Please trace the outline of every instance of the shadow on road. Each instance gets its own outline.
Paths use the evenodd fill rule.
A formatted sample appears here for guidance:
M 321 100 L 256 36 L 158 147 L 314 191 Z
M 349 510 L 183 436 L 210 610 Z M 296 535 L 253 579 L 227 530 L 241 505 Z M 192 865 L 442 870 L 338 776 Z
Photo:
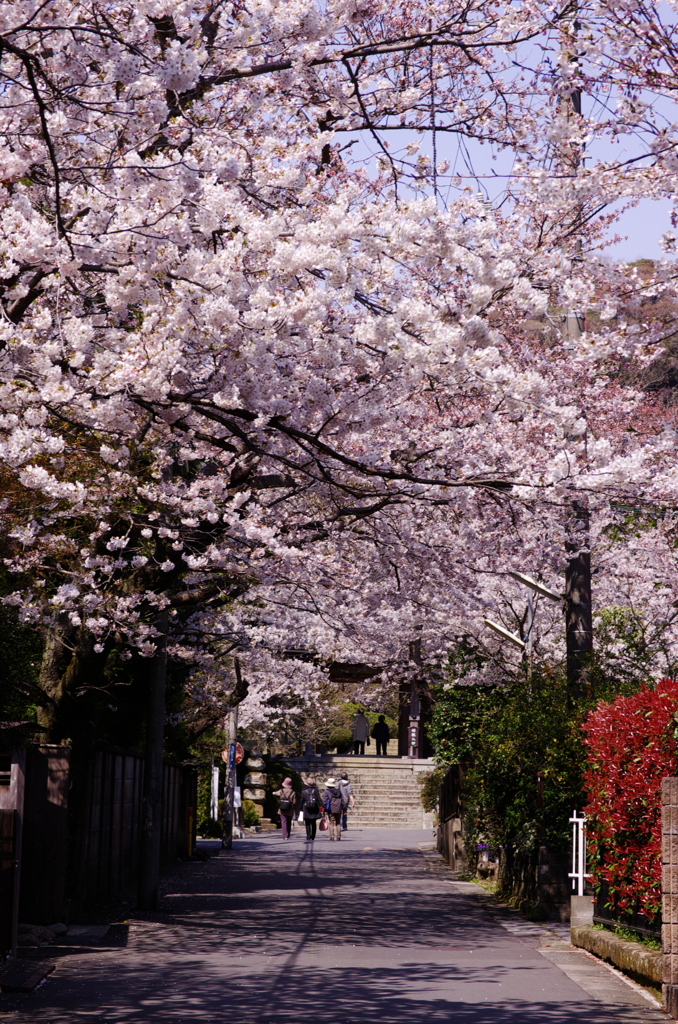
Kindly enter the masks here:
M 159 913 L 131 915 L 127 948 L 88 950 L 86 955 L 65 957 L 43 988 L 29 997 L 2 997 L 2 1024 L 250 1024 L 299 1024 L 321 1020 L 325 1024 L 596 1024 L 612 1024 L 616 1019 L 534 950 L 535 939 L 517 939 L 491 919 L 476 898 L 456 892 L 445 879 L 427 872 L 415 844 L 422 834 L 414 832 L 409 848 L 388 849 L 389 837 L 351 836 L 351 842 L 306 844 L 296 841 L 283 844 L 278 835 L 242 843 L 204 864 L 188 865 L 166 883 Z

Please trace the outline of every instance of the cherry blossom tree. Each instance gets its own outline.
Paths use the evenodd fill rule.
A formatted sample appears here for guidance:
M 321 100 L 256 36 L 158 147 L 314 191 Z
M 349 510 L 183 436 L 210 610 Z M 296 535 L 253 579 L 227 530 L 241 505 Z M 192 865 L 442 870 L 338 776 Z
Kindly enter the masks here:
M 615 304 L 672 289 L 670 266 L 650 280 L 597 260 L 610 201 L 672 186 L 669 137 L 654 164 L 571 160 L 594 125 L 561 103 L 578 88 L 608 88 L 641 69 L 635 50 L 615 64 L 614 13 L 601 5 L 577 37 L 577 60 L 550 33 L 572 33 L 572 10 L 539 4 L 338 2 L 101 4 L 58 1 L 0 3 L 3 84 L 0 375 L 7 563 L 18 578 L 13 603 L 48 635 L 42 682 L 52 709 L 66 690 L 105 685 L 110 654 L 154 656 L 167 614 L 169 655 L 195 663 L 194 699 L 226 704 L 224 660 L 237 649 L 264 682 L 248 696 L 254 710 L 279 686 L 312 693 L 314 672 L 278 656 L 290 649 L 396 665 L 416 629 L 436 656 L 499 598 L 495 575 L 526 557 L 545 574 L 561 571 L 566 528 L 563 510 L 575 488 L 586 494 L 603 530 L 612 497 L 672 496 L 673 428 L 646 415 L 643 394 L 619 381 L 619 364 L 656 352 L 665 325 L 619 320 Z M 421 150 L 422 130 L 431 138 L 492 144 L 519 154 L 504 208 L 495 211 L 463 185 L 442 204 L 441 187 L 457 187 L 440 154 Z M 560 320 L 571 309 L 598 310 L 598 327 L 564 345 Z M 635 131 L 639 111 L 629 103 L 595 122 L 598 134 Z M 548 36 L 555 65 L 514 60 Z M 67 727 L 46 713 L 56 736 Z

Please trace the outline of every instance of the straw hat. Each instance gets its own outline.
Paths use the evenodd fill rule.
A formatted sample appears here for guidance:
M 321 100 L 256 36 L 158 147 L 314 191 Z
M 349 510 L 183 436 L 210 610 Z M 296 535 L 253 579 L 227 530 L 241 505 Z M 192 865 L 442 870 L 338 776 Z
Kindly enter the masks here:
M 333 787 L 337 784 L 334 778 L 328 778 L 326 782 L 326 787 Z

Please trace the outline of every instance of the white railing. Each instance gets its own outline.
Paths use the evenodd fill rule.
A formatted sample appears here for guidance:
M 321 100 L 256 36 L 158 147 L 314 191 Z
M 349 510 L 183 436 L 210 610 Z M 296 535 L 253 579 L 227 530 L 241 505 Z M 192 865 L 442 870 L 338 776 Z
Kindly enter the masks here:
M 585 880 L 591 876 L 586 872 L 586 819 L 584 815 L 578 818 L 576 808 L 569 820 L 573 827 L 572 860 L 572 871 L 568 874 L 572 881 L 573 890 L 576 890 L 576 895 L 583 896 Z

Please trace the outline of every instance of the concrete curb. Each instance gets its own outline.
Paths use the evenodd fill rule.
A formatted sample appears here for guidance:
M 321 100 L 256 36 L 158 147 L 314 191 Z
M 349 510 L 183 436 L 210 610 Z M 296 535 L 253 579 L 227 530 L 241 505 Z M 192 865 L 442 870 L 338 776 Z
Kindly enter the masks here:
M 611 932 L 590 926 L 575 926 L 571 928 L 571 944 L 582 948 L 615 966 L 635 979 L 654 988 L 661 988 L 663 977 L 663 952 L 647 949 L 640 943 L 624 940 Z

